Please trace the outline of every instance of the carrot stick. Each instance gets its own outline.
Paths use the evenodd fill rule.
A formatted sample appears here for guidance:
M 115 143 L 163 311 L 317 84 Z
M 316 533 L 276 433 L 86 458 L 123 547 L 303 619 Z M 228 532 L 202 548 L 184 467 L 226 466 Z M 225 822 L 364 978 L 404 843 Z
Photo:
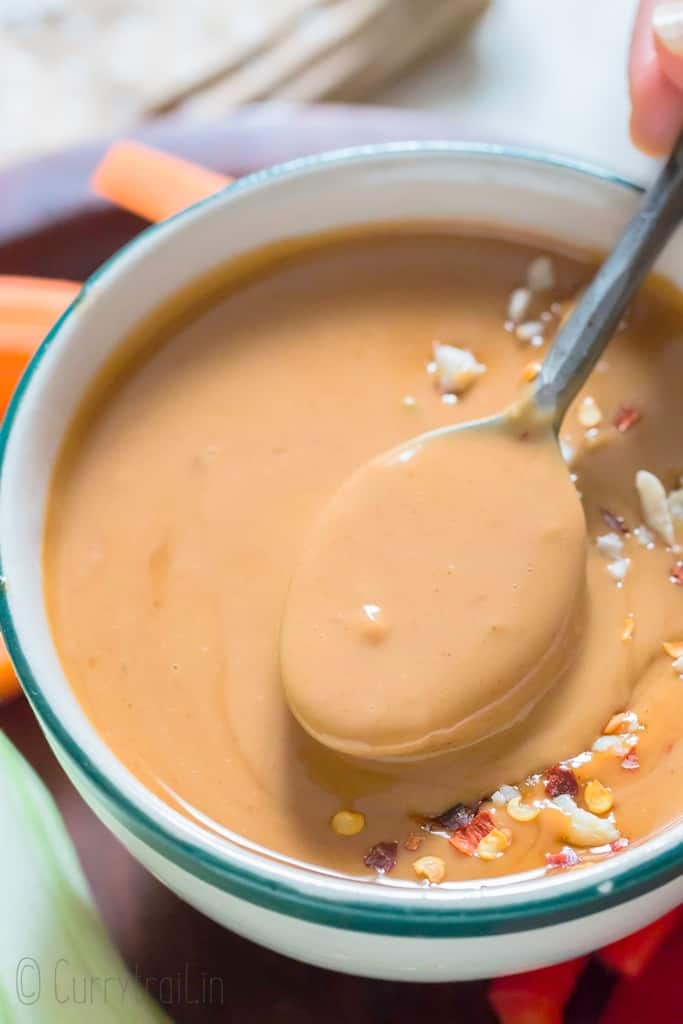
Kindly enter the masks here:
M 115 144 L 107 151 L 93 174 L 92 187 L 96 193 L 127 210 L 153 222 L 161 221 L 226 186 L 232 179 L 180 158 L 137 142 L 122 141 Z
M 80 285 L 72 281 L 9 275 L 0 275 L 0 322 L 3 326 L 3 330 L 14 325 L 20 328 L 27 326 L 40 328 L 44 333 L 64 310 L 78 292 Z
M 588 956 L 539 970 L 496 979 L 492 982 L 489 992 L 489 1001 L 502 1024 L 562 1024 L 564 1010 L 576 983 L 588 961 Z
M 599 956 L 603 963 L 627 977 L 634 978 L 642 974 L 659 948 L 675 929 L 679 922 L 683 921 L 683 907 L 679 907 L 664 916 L 638 932 L 599 950 Z
M 0 704 L 14 697 L 20 693 L 21 689 L 5 647 L 4 643 L 0 636 Z

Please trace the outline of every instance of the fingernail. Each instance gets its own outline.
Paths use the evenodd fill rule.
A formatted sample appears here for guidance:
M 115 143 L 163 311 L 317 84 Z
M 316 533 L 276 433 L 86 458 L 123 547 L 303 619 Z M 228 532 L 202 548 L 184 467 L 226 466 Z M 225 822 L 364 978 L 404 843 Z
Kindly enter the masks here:
M 672 54 L 678 57 L 683 55 L 683 2 L 664 2 L 656 5 L 653 11 L 652 20 L 652 26 L 654 34 L 661 45 Z

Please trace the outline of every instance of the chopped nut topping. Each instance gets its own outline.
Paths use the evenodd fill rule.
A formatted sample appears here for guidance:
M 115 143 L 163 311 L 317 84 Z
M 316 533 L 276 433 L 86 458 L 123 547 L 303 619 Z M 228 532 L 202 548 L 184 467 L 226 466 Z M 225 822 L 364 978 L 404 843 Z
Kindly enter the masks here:
M 528 822 L 534 820 L 540 813 L 539 808 L 532 805 L 522 803 L 519 795 L 509 801 L 506 807 L 507 812 L 512 819 L 518 822 Z
M 623 541 L 618 533 L 611 532 L 597 537 L 596 542 L 596 547 L 600 553 L 611 560 L 618 559 L 623 550 Z
M 566 816 L 565 831 L 565 838 L 574 845 L 585 847 L 597 846 L 606 843 L 610 843 L 619 838 L 619 832 L 612 821 L 602 818 L 577 806 L 574 800 L 567 793 L 554 798 L 554 805 Z
M 424 856 L 413 862 L 413 868 L 417 876 L 425 879 L 433 884 L 438 884 L 444 880 L 446 873 L 446 864 L 439 856 Z
M 568 795 L 573 796 L 578 793 L 578 782 L 572 769 L 558 764 L 548 769 L 543 776 L 544 788 L 547 795 L 552 798 L 562 795 Z
M 683 522 L 683 487 L 670 492 L 667 499 L 672 519 Z
M 670 573 L 670 581 L 675 584 L 683 586 L 683 561 L 679 560 L 673 566 Z
M 639 727 L 639 723 L 637 713 L 630 711 L 618 713 L 612 716 L 602 732 L 607 735 L 618 733 L 625 734 L 623 733 L 635 732 Z
M 683 656 L 683 641 L 664 641 L 662 644 L 664 650 L 671 658 L 676 659 Z
M 516 329 L 515 334 L 519 341 L 526 342 L 530 342 L 538 347 L 538 343 L 543 341 L 543 330 L 544 324 L 540 321 L 528 321 L 519 325 Z
M 365 825 L 365 816 L 360 812 L 356 812 L 349 810 L 339 810 L 332 818 L 330 823 L 332 828 L 338 835 L 347 836 L 355 835 L 361 832 Z
M 527 269 L 527 284 L 532 293 L 536 293 L 550 290 L 555 286 L 556 278 L 553 264 L 549 257 L 544 256 L 533 259 Z
M 537 377 L 541 368 L 541 364 L 536 361 L 529 361 L 522 369 L 520 373 L 520 380 L 527 382 L 533 382 Z
M 600 753 L 608 752 L 612 754 L 616 757 L 625 757 L 637 746 L 638 740 L 637 735 L 630 733 L 615 735 L 604 735 L 595 740 L 592 747 L 592 751 Z
M 557 853 L 546 853 L 545 857 L 548 868 L 566 868 L 575 866 L 581 861 L 577 853 L 569 847 L 564 847 L 563 850 Z
M 519 788 L 515 786 L 503 785 L 490 796 L 493 803 L 502 804 L 507 804 L 516 797 L 520 796 Z
M 607 570 L 617 583 L 622 583 L 625 579 L 631 565 L 631 558 L 623 558 L 610 562 L 607 567 Z
M 366 854 L 363 859 L 366 866 L 375 869 L 378 873 L 382 874 L 390 872 L 396 864 L 398 852 L 398 843 L 394 841 L 389 842 L 381 842 L 372 847 Z
M 407 851 L 413 852 L 417 851 L 423 843 L 423 837 L 414 833 L 410 833 L 402 845 Z
M 638 543 L 643 547 L 650 549 L 654 548 L 655 537 L 647 527 L 641 525 L 634 529 L 634 535 Z
M 667 545 L 672 546 L 675 540 L 672 520 L 665 489 L 658 477 L 646 470 L 641 470 L 636 474 L 635 483 L 640 499 L 644 518 L 647 525 L 664 540 Z
M 476 855 L 481 859 L 487 861 L 496 859 L 502 855 L 511 843 L 511 836 L 508 830 L 504 830 L 499 828 L 493 828 L 488 834 L 481 839 L 476 848 Z
M 616 515 L 605 509 L 601 509 L 601 515 L 606 524 L 613 530 L 625 535 L 629 534 L 629 528 L 622 516 Z
M 485 810 L 476 815 L 469 824 L 456 830 L 449 838 L 449 842 L 459 851 L 468 855 L 473 855 L 482 839 L 496 826 L 491 814 Z
M 622 633 L 622 640 L 626 642 L 631 641 L 633 638 L 635 630 L 635 614 L 630 611 L 625 618 Z
M 578 419 L 582 426 L 586 428 L 592 428 L 596 427 L 601 423 L 603 416 L 602 412 L 595 399 L 590 396 L 585 396 L 581 402 L 578 414 Z
M 437 367 L 440 391 L 447 394 L 461 394 L 480 376 L 486 372 L 486 366 L 478 362 L 476 358 L 471 351 L 434 341 L 434 357 Z
M 623 433 L 626 432 L 639 422 L 642 417 L 641 413 L 633 407 L 621 406 L 614 417 L 613 424 L 618 431 Z
M 523 321 L 529 309 L 532 299 L 532 294 L 529 288 L 521 287 L 514 290 L 510 297 L 508 308 L 508 318 L 515 326 Z
M 614 802 L 614 798 L 611 790 L 603 785 L 597 780 L 593 780 L 588 782 L 584 790 L 584 799 L 588 810 L 594 814 L 601 815 L 607 813 L 612 809 Z

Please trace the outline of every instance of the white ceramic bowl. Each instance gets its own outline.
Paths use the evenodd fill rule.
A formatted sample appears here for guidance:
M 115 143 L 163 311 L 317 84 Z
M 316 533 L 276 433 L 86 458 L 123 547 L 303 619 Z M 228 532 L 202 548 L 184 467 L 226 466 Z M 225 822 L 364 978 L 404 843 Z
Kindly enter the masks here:
M 210 834 L 160 801 L 127 771 L 99 737 L 71 693 L 54 648 L 45 611 L 41 570 L 41 544 L 48 486 L 55 457 L 71 417 L 93 377 L 137 321 L 192 280 L 232 256 L 276 240 L 342 226 L 408 218 L 434 218 L 505 227 L 588 247 L 607 248 L 638 200 L 638 188 L 607 173 L 554 158 L 492 146 L 419 143 L 363 148 L 301 160 L 250 176 L 137 238 L 91 278 L 44 342 L 23 379 L 3 424 L 1 445 L 0 538 L 1 571 L 6 583 L 0 598 L 0 618 L 12 659 L 47 737 L 70 778 L 97 814 L 144 865 L 189 903 L 235 931 L 285 954 L 326 967 L 369 976 L 425 981 L 475 978 L 527 969 L 584 953 L 638 928 L 682 901 L 683 826 L 676 827 L 606 862 L 565 876 L 521 875 L 510 881 L 426 889 L 341 880 L 265 857 L 233 841 Z M 657 268 L 680 285 L 683 281 L 683 237 L 679 231 Z

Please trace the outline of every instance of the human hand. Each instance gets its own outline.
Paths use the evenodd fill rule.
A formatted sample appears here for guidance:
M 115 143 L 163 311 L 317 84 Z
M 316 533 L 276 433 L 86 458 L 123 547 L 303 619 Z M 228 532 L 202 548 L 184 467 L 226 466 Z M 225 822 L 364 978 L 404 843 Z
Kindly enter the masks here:
M 653 155 L 660 155 L 668 152 L 683 126 L 683 3 L 678 0 L 641 0 L 633 32 L 629 68 L 629 80 L 631 100 L 631 133 L 634 143 L 642 150 Z

